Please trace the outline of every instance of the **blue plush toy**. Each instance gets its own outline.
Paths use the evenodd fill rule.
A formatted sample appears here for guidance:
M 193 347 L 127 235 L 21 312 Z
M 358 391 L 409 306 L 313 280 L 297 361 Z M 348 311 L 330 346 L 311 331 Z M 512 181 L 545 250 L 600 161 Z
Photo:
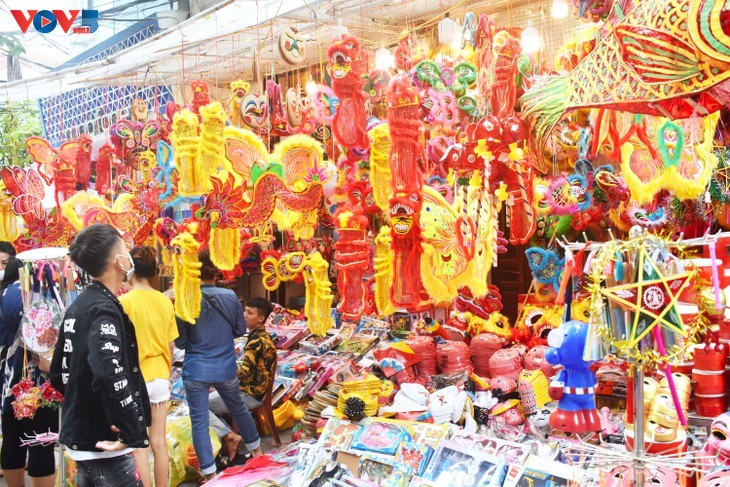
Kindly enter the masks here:
M 595 374 L 589 370 L 591 363 L 582 359 L 587 335 L 588 327 L 586 323 L 578 321 L 568 321 L 549 333 L 548 342 L 551 348 L 545 354 L 546 361 L 552 365 L 562 365 L 563 369 L 558 374 L 550 385 L 549 394 L 552 399 L 559 400 L 558 409 L 551 415 L 550 422 L 551 427 L 570 433 L 580 433 L 602 430 L 600 419 L 595 403 L 594 388 L 597 383 Z

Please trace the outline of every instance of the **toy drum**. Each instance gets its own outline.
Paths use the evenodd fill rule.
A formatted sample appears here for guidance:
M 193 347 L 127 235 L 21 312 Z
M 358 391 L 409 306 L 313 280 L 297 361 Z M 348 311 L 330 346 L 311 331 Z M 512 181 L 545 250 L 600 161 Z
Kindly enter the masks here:
M 483 333 L 471 339 L 470 348 L 475 373 L 481 377 L 490 377 L 489 361 L 493 354 L 502 348 L 503 343 L 503 339 L 492 333 Z
M 492 377 L 503 376 L 516 381 L 519 377 L 519 374 L 522 369 L 522 358 L 517 350 L 511 349 L 501 349 L 493 354 L 489 361 L 490 372 Z
M 695 394 L 695 410 L 698 416 L 713 418 L 727 411 L 727 396 L 723 393 L 721 394 L 703 395 L 699 394 Z
M 707 334 L 704 344 L 701 344 L 694 347 L 694 355 L 695 369 L 706 371 L 717 371 L 724 370 L 724 366 L 728 355 L 728 349 L 726 344 L 718 340 L 718 335 L 715 331 Z
M 693 372 L 693 379 L 695 383 L 695 394 L 706 395 L 723 394 L 725 391 L 725 383 L 724 370 L 716 371 L 704 371 L 695 369 Z

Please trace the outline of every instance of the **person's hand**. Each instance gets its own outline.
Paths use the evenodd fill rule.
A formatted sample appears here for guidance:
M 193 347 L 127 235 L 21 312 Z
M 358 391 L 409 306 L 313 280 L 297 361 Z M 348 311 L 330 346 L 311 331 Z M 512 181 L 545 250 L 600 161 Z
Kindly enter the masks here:
M 96 443 L 95 447 L 100 450 L 110 452 L 116 451 L 120 451 L 129 447 L 119 440 L 115 441 L 104 440 L 106 441 L 100 441 Z M 111 428 L 112 432 L 118 434 L 120 431 L 116 426 L 112 425 Z
M 50 371 L 51 364 L 51 360 L 47 356 L 41 355 L 40 355 L 38 359 L 37 366 L 42 372 L 47 373 Z

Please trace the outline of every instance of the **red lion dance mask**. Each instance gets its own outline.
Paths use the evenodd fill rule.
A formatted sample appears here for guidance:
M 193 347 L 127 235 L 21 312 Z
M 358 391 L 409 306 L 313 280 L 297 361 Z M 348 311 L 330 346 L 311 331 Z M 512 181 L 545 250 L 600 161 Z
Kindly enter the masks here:
M 367 233 L 368 220 L 359 207 L 344 206 L 335 216 L 339 237 L 335 245 L 335 264 L 338 272 L 337 279 L 337 284 L 342 294 L 338 308 L 342 315 L 342 320 L 358 322 L 365 310 L 367 293 L 367 288 L 362 276 L 370 264 L 370 248 Z
M 365 105 L 368 95 L 363 91 L 364 80 L 360 77 L 365 73 L 364 64 L 361 59 L 360 44 L 359 40 L 353 36 L 343 35 L 339 40 L 335 40 L 326 52 L 330 62 L 329 69 L 332 80 L 332 89 L 341 102 L 334 117 L 333 124 L 333 130 L 337 143 L 350 153 L 352 149 L 369 147 L 369 140 L 366 127 L 367 115 Z

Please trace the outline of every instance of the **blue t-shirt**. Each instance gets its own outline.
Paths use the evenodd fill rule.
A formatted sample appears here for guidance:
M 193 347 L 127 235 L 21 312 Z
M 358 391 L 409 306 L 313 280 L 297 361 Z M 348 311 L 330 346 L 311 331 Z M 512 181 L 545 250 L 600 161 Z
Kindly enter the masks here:
M 183 369 L 183 378 L 188 380 L 211 383 L 228 381 L 234 378 L 237 370 L 235 355 L 234 339 L 243 335 L 246 329 L 242 305 L 233 291 L 209 285 L 203 285 L 200 290 L 204 295 L 201 305 L 201 313 L 194 325 L 177 318 L 179 337 L 174 341 L 177 347 L 185 350 Z M 215 302 L 226 317 L 208 303 L 205 297 Z

